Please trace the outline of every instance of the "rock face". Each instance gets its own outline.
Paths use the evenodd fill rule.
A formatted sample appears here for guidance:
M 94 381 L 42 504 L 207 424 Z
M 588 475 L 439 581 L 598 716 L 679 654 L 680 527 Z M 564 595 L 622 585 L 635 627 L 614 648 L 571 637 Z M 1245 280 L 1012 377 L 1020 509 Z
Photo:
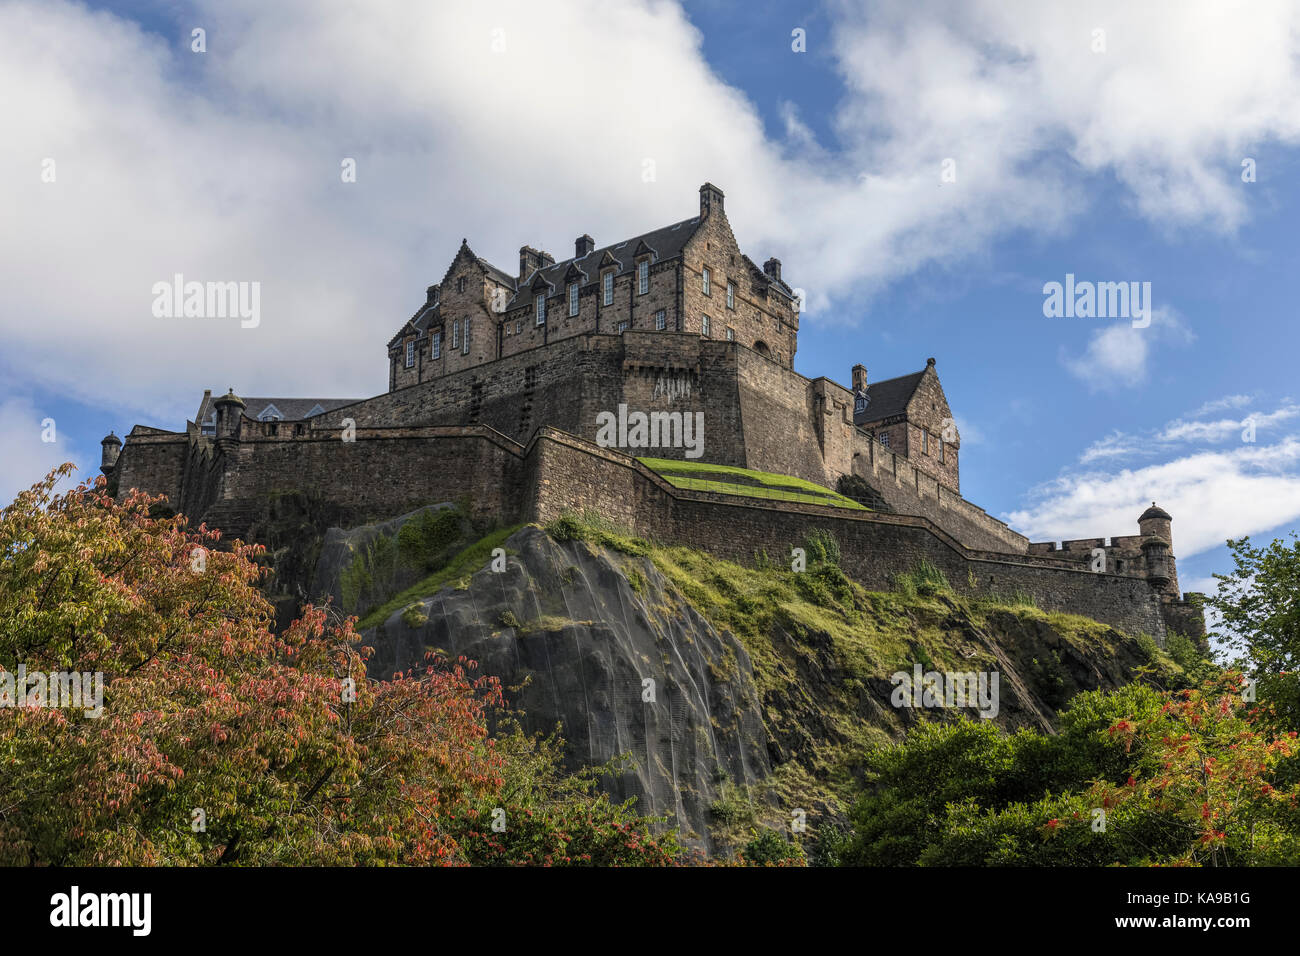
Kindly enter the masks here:
M 478 661 L 480 672 L 500 677 L 512 704 L 523 710 L 528 731 L 560 730 L 576 763 L 597 765 L 626 753 L 633 762 L 619 775 L 606 778 L 605 787 L 617 801 L 635 796 L 640 812 L 666 818 L 688 841 L 709 850 L 709 810 L 725 779 L 747 786 L 765 778 L 770 770 L 765 732 L 749 656 L 733 635 L 718 632 L 667 584 L 650 560 L 575 541 L 557 543 L 536 527 L 514 533 L 505 546 L 511 551 L 505 571 L 478 570 L 464 587 L 450 587 L 397 612 L 365 637 L 376 649 L 370 673 L 381 678 L 420 664 L 429 649 Z

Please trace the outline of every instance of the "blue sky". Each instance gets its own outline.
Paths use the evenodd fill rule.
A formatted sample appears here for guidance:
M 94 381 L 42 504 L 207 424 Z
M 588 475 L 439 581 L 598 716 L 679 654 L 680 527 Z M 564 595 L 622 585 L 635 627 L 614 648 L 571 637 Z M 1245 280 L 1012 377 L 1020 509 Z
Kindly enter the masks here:
M 778 254 L 788 281 L 807 291 L 796 369 L 845 382 L 859 360 L 875 380 L 918 370 L 933 355 L 961 429 L 964 495 L 1037 540 L 1136 533 L 1136 515 L 1153 497 L 1172 513 L 1183 587 L 1201 587 L 1227 564 L 1224 538 L 1289 534 L 1300 516 L 1300 410 L 1292 372 L 1298 354 L 1292 279 L 1300 270 L 1291 228 L 1300 212 L 1300 18 L 1293 3 L 1099 3 L 613 3 L 421 5 L 334 1 L 168 3 L 0 2 L 0 83 L 9 144 L 0 154 L 0 209 L 5 209 L 0 407 L 0 494 L 6 499 L 60 459 L 94 473 L 102 435 L 141 423 L 181 429 L 207 386 L 253 394 L 368 395 L 386 387 L 385 342 L 440 277 L 461 239 L 509 271 L 525 242 L 563 255 L 576 234 L 612 241 L 693 214 L 701 181 L 720 184 L 740 243 L 756 262 Z M 151 282 L 178 272 L 263 282 L 265 319 L 257 330 L 155 319 L 149 312 Z M 1150 282 L 1155 313 L 1148 329 L 1118 319 L 1045 318 L 1043 286 L 1071 274 L 1081 280 Z M 358 183 L 339 185 L 340 157 L 357 159 Z M 58 442 L 41 442 L 43 419 L 55 419 Z M 206 51 L 189 48 L 192 28 L 206 30 Z M 57 181 L 40 181 L 44 159 L 56 160 Z M 791 50 L 794 29 L 805 30 L 806 53 Z M 1242 181 L 1242 160 L 1254 160 L 1255 181 Z M 1254 443 L 1240 438 L 1247 419 L 1257 422 Z

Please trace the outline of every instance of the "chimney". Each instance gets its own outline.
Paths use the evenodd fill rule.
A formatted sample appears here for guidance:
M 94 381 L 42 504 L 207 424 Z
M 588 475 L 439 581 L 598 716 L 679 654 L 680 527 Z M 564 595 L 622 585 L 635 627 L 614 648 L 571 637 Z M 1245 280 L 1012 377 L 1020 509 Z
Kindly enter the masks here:
M 428 287 L 427 290 L 427 303 L 432 304 L 437 304 L 439 296 L 439 285 L 435 284 Z
M 867 389 L 867 371 L 866 367 L 860 364 L 855 364 L 852 369 L 852 388 L 855 393 Z
M 700 217 L 707 217 L 711 209 L 716 208 L 718 212 L 723 213 L 724 195 L 722 190 L 710 183 L 705 182 L 700 188 Z
M 779 259 L 772 257 L 764 263 L 763 270 L 766 274 L 776 280 L 781 280 L 781 263 Z
M 526 278 L 535 270 L 554 264 L 554 258 L 548 253 L 529 246 L 523 246 L 520 250 L 520 263 L 519 280 L 521 281 Z
M 575 258 L 583 258 L 595 249 L 594 239 L 589 235 L 585 234 L 575 239 Z

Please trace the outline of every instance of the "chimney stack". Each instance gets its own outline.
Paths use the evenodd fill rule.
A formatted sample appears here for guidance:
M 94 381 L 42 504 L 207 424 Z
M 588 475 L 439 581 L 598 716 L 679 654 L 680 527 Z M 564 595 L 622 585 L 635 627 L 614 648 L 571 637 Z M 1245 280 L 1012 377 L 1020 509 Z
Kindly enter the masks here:
M 575 239 L 575 258 L 583 258 L 595 249 L 594 239 L 589 235 L 585 234 Z
M 519 280 L 521 281 L 529 276 L 535 270 L 554 264 L 554 258 L 548 253 L 529 246 L 522 246 L 520 250 L 520 259 Z
M 867 368 L 861 364 L 855 364 L 852 369 L 852 388 L 855 393 L 863 391 L 867 388 Z
M 710 183 L 705 182 L 700 188 L 700 217 L 707 217 L 712 209 L 716 208 L 719 213 L 723 213 L 724 203 L 724 195 L 722 190 Z
M 772 257 L 764 263 L 763 270 L 766 274 L 776 280 L 781 280 L 781 262 L 778 258 Z

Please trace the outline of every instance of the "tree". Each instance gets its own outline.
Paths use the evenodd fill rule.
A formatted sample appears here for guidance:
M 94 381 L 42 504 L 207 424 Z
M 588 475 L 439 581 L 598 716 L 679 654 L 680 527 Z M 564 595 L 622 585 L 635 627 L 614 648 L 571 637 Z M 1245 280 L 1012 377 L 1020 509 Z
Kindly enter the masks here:
M 469 863 L 477 859 L 470 837 L 482 807 L 499 803 L 511 767 L 487 731 L 489 715 L 503 704 L 496 680 L 472 677 L 473 662 L 429 660 L 421 672 L 368 681 L 353 621 L 310 606 L 281 634 L 272 633 L 272 608 L 258 590 L 260 547 L 236 542 L 223 549 L 219 532 L 201 526 L 192 532 L 183 516 L 157 517 L 159 499 L 134 492 L 119 504 L 106 494 L 104 479 L 56 497 L 52 486 L 72 468 L 65 464 L 0 512 L 0 766 L 0 864 L 250 865 L 291 864 Z M 101 692 L 69 704 L 54 675 L 102 675 Z M 640 848 L 646 844 L 645 826 L 620 818 Z M 673 850 L 656 844 L 645 859 L 666 862 Z
M 1216 574 L 1218 592 L 1206 602 L 1217 612 L 1226 630 L 1225 643 L 1242 656 L 1241 664 L 1257 685 L 1256 698 L 1272 704 L 1281 726 L 1300 731 L 1300 539 L 1293 533 L 1291 545 L 1278 538 L 1262 549 L 1251 546 L 1249 538 L 1228 541 L 1235 567 L 1231 574 Z

